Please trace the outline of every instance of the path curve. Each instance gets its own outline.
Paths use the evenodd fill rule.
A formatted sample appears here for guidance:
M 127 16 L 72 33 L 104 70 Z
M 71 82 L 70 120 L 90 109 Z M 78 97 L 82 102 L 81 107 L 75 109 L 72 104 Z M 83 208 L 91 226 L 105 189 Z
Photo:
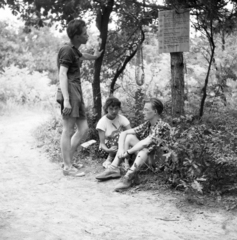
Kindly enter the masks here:
M 175 197 L 165 195 L 161 193 L 141 192 L 134 194 L 121 194 L 112 191 L 116 180 L 105 183 L 97 183 L 92 177 L 88 177 L 76 179 L 62 176 L 62 172 L 57 164 L 51 163 L 45 154 L 37 147 L 32 132 L 37 126 L 47 120 L 47 114 L 32 112 L 24 112 L 20 115 L 12 117 L 0 117 L 0 153 L 1 159 L 0 188 L 0 240 L 108 240 L 185 240 L 213 240 L 237 240 L 237 218 L 225 211 L 185 211 L 177 208 L 174 202 Z

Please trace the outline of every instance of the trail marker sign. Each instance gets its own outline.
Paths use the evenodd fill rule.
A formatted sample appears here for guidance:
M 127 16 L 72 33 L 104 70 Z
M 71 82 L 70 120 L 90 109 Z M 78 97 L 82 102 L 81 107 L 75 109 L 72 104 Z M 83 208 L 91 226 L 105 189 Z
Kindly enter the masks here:
M 160 11 L 159 14 L 159 30 L 158 34 L 159 46 L 159 53 L 182 52 L 187 52 L 189 51 L 190 43 L 190 17 L 189 10 L 169 10 L 167 11 Z

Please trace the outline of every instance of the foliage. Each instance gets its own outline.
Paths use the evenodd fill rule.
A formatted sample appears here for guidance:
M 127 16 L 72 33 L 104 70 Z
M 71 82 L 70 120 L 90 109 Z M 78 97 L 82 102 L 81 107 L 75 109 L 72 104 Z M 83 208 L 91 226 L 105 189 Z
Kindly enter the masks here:
M 215 40 L 218 44 L 216 48 L 215 61 L 211 69 L 210 73 L 209 82 L 206 93 L 207 93 L 205 108 L 206 113 L 214 111 L 225 108 L 225 106 L 230 106 L 235 107 L 236 99 L 236 79 L 237 69 L 236 54 L 233 50 L 234 43 L 235 45 L 236 38 L 235 34 L 226 37 L 225 49 L 223 52 L 221 45 L 220 37 L 216 36 Z M 186 72 L 187 70 L 186 79 L 185 93 L 186 95 L 186 111 L 195 114 L 198 112 L 200 95 L 203 85 L 208 64 L 208 57 L 209 53 L 207 40 L 201 35 L 192 39 L 191 50 L 189 53 L 185 54 L 186 62 Z
M 58 114 L 54 113 L 53 113 L 48 121 L 43 124 L 36 129 L 34 134 L 37 140 L 38 140 L 38 144 L 37 147 L 40 148 L 42 147 L 47 154 L 49 154 L 49 156 L 52 161 L 58 162 L 62 162 L 61 152 L 60 145 L 60 137 L 62 133 L 62 123 L 61 118 Z
M 0 65 L 0 69 L 3 69 L 4 67 L 8 67 L 13 64 L 21 68 L 28 68 L 31 72 L 35 71 L 42 72 L 47 72 L 48 77 L 51 79 L 52 83 L 57 83 L 57 76 L 56 57 L 57 51 L 63 39 L 54 36 L 51 31 L 49 27 L 45 27 L 40 30 L 32 28 L 30 29 L 31 31 L 26 33 L 24 28 L 14 29 L 10 28 L 10 24 L 5 22 L 0 22 L 0 58 L 1 60 Z
M 217 116 L 205 122 L 205 120 L 197 122 L 193 116 L 182 116 L 181 118 L 173 119 L 173 123 L 174 127 L 172 133 L 172 143 L 168 146 L 164 161 L 164 170 L 166 173 L 168 181 L 177 188 L 184 188 L 188 191 L 193 191 L 195 190 L 201 193 L 206 192 L 223 191 L 225 188 L 232 187 L 234 182 L 236 185 L 237 155 L 237 134 L 237 127 L 235 123 L 235 117 L 228 112 L 224 112 L 225 115 L 221 116 Z
M 6 105 L 8 101 L 13 101 L 19 104 L 28 104 L 32 105 L 40 102 L 46 105 L 55 101 L 54 96 L 56 91 L 55 86 L 49 86 L 50 80 L 47 76 L 47 73 L 31 72 L 26 68 L 19 69 L 19 68 L 13 65 L 9 67 L 5 67 L 0 75 L 1 76 L 0 81 L 1 88 L 0 91 L 0 101 L 6 103 Z

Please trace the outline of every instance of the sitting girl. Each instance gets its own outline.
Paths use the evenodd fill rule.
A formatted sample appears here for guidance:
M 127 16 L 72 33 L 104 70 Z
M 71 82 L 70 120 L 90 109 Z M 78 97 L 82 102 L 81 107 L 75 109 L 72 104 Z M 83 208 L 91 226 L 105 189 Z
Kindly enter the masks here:
M 110 165 L 114 158 L 117 152 L 118 146 L 118 144 L 119 134 L 123 131 L 131 128 L 129 120 L 125 117 L 123 115 L 119 114 L 119 112 L 121 108 L 121 103 L 117 98 L 113 97 L 109 97 L 106 101 L 103 109 L 104 109 L 105 114 L 99 121 L 96 127 L 97 131 L 98 130 L 100 142 L 100 150 L 99 150 L 101 157 L 107 157 L 106 161 L 102 164 L 106 168 Z M 128 162 L 126 160 L 125 164 L 125 168 L 128 168 L 129 166 Z

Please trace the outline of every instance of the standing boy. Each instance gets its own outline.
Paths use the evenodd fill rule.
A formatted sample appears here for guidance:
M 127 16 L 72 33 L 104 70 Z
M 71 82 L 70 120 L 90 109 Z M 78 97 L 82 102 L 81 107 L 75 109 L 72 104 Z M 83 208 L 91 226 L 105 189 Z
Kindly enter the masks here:
M 70 42 L 64 45 L 59 51 L 57 59 L 57 63 L 59 72 L 59 78 L 60 86 L 63 97 L 61 103 L 60 101 L 63 125 L 63 130 L 61 138 L 61 150 L 64 163 L 63 174 L 77 177 L 85 175 L 83 173 L 79 173 L 77 169 L 72 166 L 72 162 L 73 156 L 83 136 L 86 132 L 88 128 L 86 117 L 85 107 L 82 93 L 80 77 L 80 64 L 81 60 L 94 60 L 100 57 L 102 51 L 98 52 L 96 51 L 94 55 L 84 53 L 82 54 L 78 49 L 82 44 L 86 44 L 88 40 L 88 36 L 85 22 L 82 20 L 74 19 L 68 23 L 67 32 Z M 77 129 L 75 133 L 74 132 L 75 125 Z

